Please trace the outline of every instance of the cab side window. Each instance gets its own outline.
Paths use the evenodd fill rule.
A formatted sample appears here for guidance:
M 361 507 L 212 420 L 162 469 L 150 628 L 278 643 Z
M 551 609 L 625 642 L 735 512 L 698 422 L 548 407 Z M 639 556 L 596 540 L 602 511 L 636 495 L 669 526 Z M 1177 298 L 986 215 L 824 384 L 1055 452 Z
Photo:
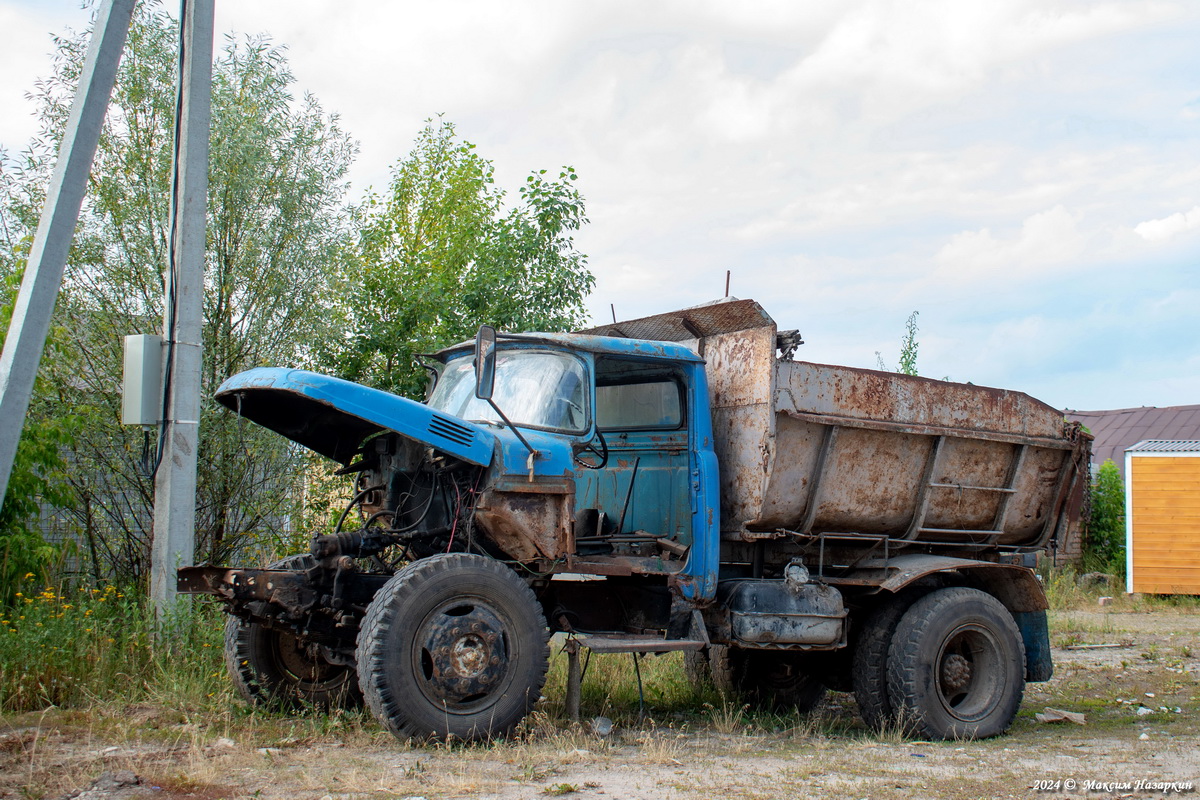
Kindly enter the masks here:
M 652 380 L 640 382 L 596 386 L 597 426 L 605 430 L 640 429 L 677 429 L 683 424 L 683 411 L 679 384 L 672 380 Z

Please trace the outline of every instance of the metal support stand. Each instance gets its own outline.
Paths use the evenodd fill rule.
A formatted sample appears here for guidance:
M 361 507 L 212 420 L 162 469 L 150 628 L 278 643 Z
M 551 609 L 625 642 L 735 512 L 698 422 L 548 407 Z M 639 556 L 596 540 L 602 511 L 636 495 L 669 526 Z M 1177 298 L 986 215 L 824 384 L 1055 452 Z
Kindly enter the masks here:
M 565 703 L 568 717 L 571 721 L 579 721 L 580 717 L 581 691 L 582 676 L 579 656 L 580 644 L 574 637 L 569 637 L 564 645 L 568 658 L 568 672 Z
M 643 682 L 640 670 L 639 658 L 641 654 L 634 652 L 630 654 L 633 660 L 638 688 L 639 702 L 639 708 L 638 719 L 640 723 L 643 720 L 645 715 L 645 706 Z
M 2 505 L 58 293 L 91 168 L 130 24 L 135 0 L 106 0 L 98 10 L 91 40 L 57 158 L 0 359 L 0 501 Z
M 174 605 L 176 594 L 176 569 L 193 564 L 198 434 L 200 407 L 201 345 L 205 252 L 207 177 L 210 122 L 214 0 L 181 0 L 180 82 L 178 95 L 171 221 L 170 262 L 166 271 L 167 301 L 164 306 L 164 406 L 159 461 L 155 476 L 154 522 L 151 561 L 151 597 L 160 616 Z
M 582 678 L 585 667 L 581 667 L 579 653 L 582 646 L 580 641 L 573 636 L 568 638 L 564 646 L 568 659 L 568 672 L 565 699 L 566 710 L 569 720 L 577 722 L 580 718 L 581 690 Z M 645 703 L 643 682 L 640 669 L 639 657 L 642 653 L 630 651 L 634 666 L 638 689 L 639 703 L 638 718 L 640 722 L 645 716 Z

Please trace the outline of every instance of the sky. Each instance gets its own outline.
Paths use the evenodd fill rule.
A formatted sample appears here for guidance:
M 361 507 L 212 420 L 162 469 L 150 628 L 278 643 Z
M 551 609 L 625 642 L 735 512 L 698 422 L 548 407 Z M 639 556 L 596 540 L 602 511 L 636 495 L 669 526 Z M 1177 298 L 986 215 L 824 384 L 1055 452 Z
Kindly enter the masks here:
M 920 374 L 1024 391 L 1059 408 L 1096 409 L 1200 403 L 1200 43 L 1200 3 L 1145 0 L 1008 0 L 1002 3 L 854 0 L 838 3 L 512 0 L 508 1 L 217 0 L 218 33 L 265 34 L 287 47 L 298 93 L 311 92 L 360 143 L 351 177 L 351 199 L 387 184 L 390 166 L 407 154 L 424 120 L 441 113 L 495 165 L 498 182 L 513 195 L 530 170 L 575 166 L 591 221 L 576 239 L 597 279 L 588 307 L 595 322 L 633 318 L 711 301 L 724 295 L 727 270 L 732 296 L 757 299 L 784 329 L 798 328 L 806 340 L 798 359 L 866 367 L 897 364 L 906 319 L 917 310 Z M 27 91 L 50 70 L 51 35 L 85 28 L 91 13 L 76 0 L 0 0 L 0 145 L 16 152 L 37 130 Z

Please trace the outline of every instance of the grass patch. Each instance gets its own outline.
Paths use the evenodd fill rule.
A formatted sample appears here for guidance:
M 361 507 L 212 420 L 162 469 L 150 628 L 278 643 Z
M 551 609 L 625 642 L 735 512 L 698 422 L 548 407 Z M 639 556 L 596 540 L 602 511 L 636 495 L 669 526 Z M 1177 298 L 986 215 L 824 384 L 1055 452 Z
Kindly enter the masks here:
M 222 630 L 226 617 L 213 603 L 194 603 L 163 631 L 164 646 L 154 647 L 154 620 L 144 603 L 115 587 L 78 590 L 45 589 L 17 599 L 16 605 L 0 614 L 0 711 L 10 727 L 38 726 L 37 714 L 52 707 L 55 724 L 86 728 L 89 734 L 114 739 L 177 742 L 183 725 L 198 748 L 224 737 L 258 748 L 285 748 L 332 740 L 381 743 L 403 750 L 363 711 L 287 715 L 248 707 L 235 696 L 223 665 Z M 631 654 L 591 655 L 582 687 L 581 725 L 567 720 L 564 710 L 567 658 L 557 637 L 553 642 L 543 701 L 512 737 L 495 747 L 555 746 L 564 752 L 606 753 L 617 738 L 596 737 L 587 722 L 598 715 L 612 719 L 621 735 L 638 737 L 638 747 L 660 750 L 663 764 L 680 757 L 677 737 L 702 732 L 737 738 L 760 737 L 763 746 L 777 747 L 823 740 L 872 741 L 897 744 L 905 739 L 900 726 L 880 733 L 865 729 L 849 695 L 831 693 L 824 708 L 810 715 L 764 711 L 725 696 L 711 686 L 694 686 L 685 675 L 682 653 L 638 657 L 636 669 Z M 1074 675 L 1070 664 L 1060 664 L 1052 696 L 1030 684 L 1024 717 L 1048 705 L 1084 711 L 1124 726 L 1130 720 L 1128 709 L 1116 707 L 1117 698 L 1136 696 L 1135 689 L 1156 692 L 1172 706 L 1188 704 L 1194 683 L 1183 668 L 1192 655 L 1195 642 L 1160 640 L 1108 655 L 1129 664 L 1124 676 Z M 1053 645 L 1131 641 L 1139 622 L 1127 612 L 1160 611 L 1184 614 L 1195 606 L 1194 598 L 1123 597 L 1124 607 L 1095 607 L 1103 588 L 1078 586 L 1074 571 L 1062 568 L 1042 575 L 1054 605 L 1049 618 Z M 639 705 L 639 671 L 645 703 Z
M 193 708 L 226 703 L 230 695 L 222 660 L 223 613 L 211 605 L 193 604 L 167 624 L 157 626 L 145 602 L 116 586 L 67 590 L 47 587 L 34 594 L 17 593 L 14 605 L 0 612 L 0 712 L 22 712 L 50 707 L 84 707 L 117 699 L 132 702 L 153 702 L 180 708 Z M 156 630 L 160 644 L 155 646 Z
M 1072 565 L 1057 567 L 1044 564 L 1038 568 L 1038 574 L 1046 593 L 1051 611 L 1098 610 L 1144 613 L 1158 612 L 1197 613 L 1200 609 L 1200 596 L 1186 595 L 1161 595 L 1126 592 L 1124 580 L 1116 576 L 1109 585 L 1081 583 L 1083 574 Z M 1102 597 L 1111 597 L 1111 604 L 1101 607 L 1098 600 Z
M 639 710 L 656 720 L 699 721 L 705 716 L 705 704 L 719 705 L 722 697 L 711 687 L 696 687 L 689 681 L 684 671 L 682 652 L 637 656 L 637 667 L 631 654 L 588 654 L 585 650 L 582 656 L 584 669 L 581 690 L 581 717 L 585 719 L 604 715 L 619 724 L 629 725 L 638 722 Z M 551 641 L 550 667 L 543 692 L 549 708 L 561 708 L 565 700 L 568 659 L 557 637 Z M 638 678 L 640 672 L 644 709 L 639 702 Z

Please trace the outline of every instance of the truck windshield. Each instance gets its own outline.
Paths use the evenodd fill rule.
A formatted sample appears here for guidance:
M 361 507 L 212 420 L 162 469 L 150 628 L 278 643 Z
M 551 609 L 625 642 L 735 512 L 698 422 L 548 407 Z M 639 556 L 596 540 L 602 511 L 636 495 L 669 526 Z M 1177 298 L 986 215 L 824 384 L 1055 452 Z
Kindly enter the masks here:
M 493 400 L 514 424 L 528 427 L 582 434 L 588 429 L 586 379 L 585 367 L 578 359 L 564 354 L 523 350 L 498 351 Z M 496 422 L 502 421 L 489 403 L 474 396 L 475 380 L 472 357 L 468 355 L 448 361 L 428 401 L 429 406 L 466 420 Z

